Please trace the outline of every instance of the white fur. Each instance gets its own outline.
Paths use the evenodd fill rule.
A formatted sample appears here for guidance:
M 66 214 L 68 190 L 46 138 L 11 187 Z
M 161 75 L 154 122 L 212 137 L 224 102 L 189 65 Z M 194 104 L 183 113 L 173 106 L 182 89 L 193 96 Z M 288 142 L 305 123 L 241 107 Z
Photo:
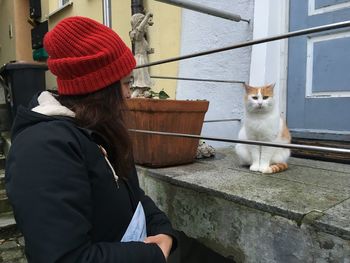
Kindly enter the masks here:
M 60 116 L 75 117 L 75 113 L 66 107 L 60 104 L 49 91 L 44 91 L 39 95 L 38 100 L 39 105 L 36 107 L 31 110 L 33 111 L 44 115 L 51 116 Z
M 246 106 L 246 112 L 245 121 L 239 133 L 238 138 L 244 140 L 252 140 L 282 143 L 288 143 L 288 140 L 282 138 L 282 134 L 284 122 L 280 117 L 275 105 L 273 97 L 263 100 L 262 94 L 258 94 L 258 99 L 253 99 L 252 96 L 248 96 Z M 251 171 L 258 171 L 264 173 L 271 173 L 272 171 L 269 165 L 286 162 L 291 154 L 289 149 L 261 146 L 242 144 L 236 144 L 236 152 L 240 159 L 240 163 L 243 165 L 249 165 Z

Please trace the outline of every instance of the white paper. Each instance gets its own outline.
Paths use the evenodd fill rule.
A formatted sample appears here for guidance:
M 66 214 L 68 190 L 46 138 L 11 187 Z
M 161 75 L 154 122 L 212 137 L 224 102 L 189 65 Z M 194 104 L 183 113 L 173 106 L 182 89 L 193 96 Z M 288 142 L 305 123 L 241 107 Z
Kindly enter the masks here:
M 136 209 L 134 214 L 130 222 L 128 227 L 121 240 L 121 242 L 123 242 L 138 241 L 143 242 L 147 236 L 146 223 L 145 214 L 141 202 L 139 202 Z

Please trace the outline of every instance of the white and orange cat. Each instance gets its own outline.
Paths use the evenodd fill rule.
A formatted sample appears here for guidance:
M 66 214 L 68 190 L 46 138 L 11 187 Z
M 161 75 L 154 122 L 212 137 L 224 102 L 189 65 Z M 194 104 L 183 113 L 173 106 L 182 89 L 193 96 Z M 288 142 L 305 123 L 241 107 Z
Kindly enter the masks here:
M 274 93 L 274 84 L 260 87 L 253 87 L 245 84 L 246 93 L 245 98 L 245 120 L 243 125 L 240 130 L 238 138 L 244 140 L 251 140 L 271 142 L 282 143 L 290 143 L 291 137 L 288 129 L 284 120 L 280 117 L 280 113 L 275 104 Z M 264 173 L 276 173 L 286 170 L 288 167 L 287 161 L 290 155 L 290 149 L 243 144 L 236 144 L 236 152 L 242 165 L 249 165 L 251 171 L 258 171 Z

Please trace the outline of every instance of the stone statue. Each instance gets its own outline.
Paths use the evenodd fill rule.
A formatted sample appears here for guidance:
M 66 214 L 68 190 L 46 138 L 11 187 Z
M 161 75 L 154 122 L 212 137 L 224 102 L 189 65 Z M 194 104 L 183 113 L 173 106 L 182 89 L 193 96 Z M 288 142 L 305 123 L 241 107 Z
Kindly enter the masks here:
M 148 12 L 146 15 L 139 13 L 132 15 L 131 21 L 132 31 L 129 33 L 131 41 L 134 45 L 134 49 L 135 57 L 137 65 L 142 65 L 148 63 L 148 54 L 154 53 L 154 49 L 150 48 L 148 43 L 146 39 L 146 34 L 149 26 L 153 26 L 153 14 Z M 150 90 L 152 83 L 150 78 L 148 66 L 144 68 L 136 69 L 133 72 L 133 81 L 132 89 L 133 91 L 131 96 L 132 98 L 139 97 L 152 97 Z

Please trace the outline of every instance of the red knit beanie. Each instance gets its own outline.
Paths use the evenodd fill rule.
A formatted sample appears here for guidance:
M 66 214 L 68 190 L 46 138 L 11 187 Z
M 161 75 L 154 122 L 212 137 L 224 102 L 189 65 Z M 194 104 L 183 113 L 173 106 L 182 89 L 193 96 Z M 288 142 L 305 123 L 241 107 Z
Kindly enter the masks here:
M 53 30 L 49 31 L 45 36 L 44 41 L 44 46 L 49 56 L 47 61 L 50 71 L 57 77 L 58 93 L 64 95 L 77 95 L 90 93 L 102 89 L 128 75 L 134 68 L 136 64 L 133 54 L 130 50 L 117 34 L 109 28 L 91 19 L 83 17 L 70 17 L 63 20 L 55 26 Z

